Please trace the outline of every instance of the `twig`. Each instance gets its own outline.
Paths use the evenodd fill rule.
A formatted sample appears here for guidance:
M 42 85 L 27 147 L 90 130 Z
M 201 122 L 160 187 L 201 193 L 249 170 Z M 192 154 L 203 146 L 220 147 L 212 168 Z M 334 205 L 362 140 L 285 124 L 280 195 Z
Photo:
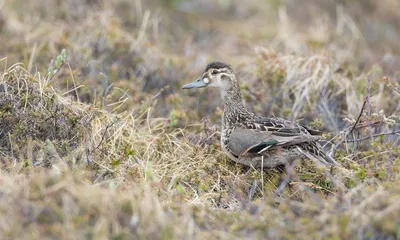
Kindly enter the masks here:
M 372 137 L 376 137 L 388 135 L 393 135 L 400 134 L 400 130 L 396 130 L 396 131 L 389 132 L 385 132 L 377 134 L 373 134 Z M 371 136 L 367 136 L 369 137 L 365 137 L 357 139 L 348 140 L 348 142 L 360 142 L 371 138 Z
M 370 121 L 371 113 L 371 84 L 372 86 L 371 77 L 371 73 L 367 78 L 367 104 L 368 102 L 367 109 L 367 125 L 369 130 L 369 134 L 371 139 L 371 145 L 372 145 L 374 141 L 373 132 L 372 134 L 372 129 Z M 374 166 L 375 170 L 377 167 L 377 160 L 375 156 Z M 372 147 L 373 149 L 373 146 Z
M 71 78 L 74 86 L 74 89 L 73 89 L 75 92 L 77 102 L 80 102 L 79 94 L 77 90 L 77 89 L 81 87 L 82 86 L 78 86 L 78 88 L 76 85 L 75 78 L 73 74 L 72 69 L 69 62 L 62 62 L 67 64 L 70 71 Z
M 367 88 L 367 104 L 368 102 L 367 109 L 367 124 L 368 126 L 371 139 L 371 143 L 372 142 L 374 141 L 373 137 L 371 123 L 370 125 L 371 108 L 371 75 L 369 75 L 367 81 L 368 81 Z
M 290 181 L 290 177 L 291 176 L 287 175 L 286 176 L 279 186 L 276 190 L 274 194 L 277 196 L 281 195 L 281 194 L 286 187 L 287 185 Z
M 258 181 L 260 180 L 256 179 L 253 182 L 252 186 L 250 190 L 249 194 L 248 198 L 249 197 L 248 201 L 251 202 L 254 196 L 254 195 L 256 192 L 258 185 Z
M 107 124 L 107 125 L 104 131 L 101 139 L 97 146 L 96 146 L 94 150 L 97 150 L 100 146 L 104 140 L 106 135 L 109 128 L 113 126 L 117 121 L 118 123 L 118 119 L 116 120 L 110 124 Z
M 108 94 L 109 96 L 110 91 L 113 86 L 113 84 L 111 84 L 105 88 L 102 96 L 102 107 L 106 109 L 107 109 L 106 101 Z
M 289 164 L 285 164 L 286 177 L 285 175 L 285 177 L 278 187 L 274 193 L 276 197 L 277 196 L 281 195 L 284 190 L 290 181 L 291 181 L 293 173 L 293 167 Z
M 63 67 L 65 63 L 66 62 L 62 61 L 60 67 L 54 70 L 57 70 L 51 74 L 53 75 L 51 75 L 47 74 L 46 78 L 48 78 L 47 82 L 50 82 L 55 76 Z
M 168 85 L 163 88 L 156 94 L 149 99 L 137 108 L 134 110 L 132 115 L 135 116 L 137 115 L 139 111 L 142 107 L 147 105 L 148 104 L 153 101 L 160 96 L 163 91 L 169 87 Z
M 333 157 L 334 158 L 336 152 L 339 147 L 343 142 L 347 140 L 348 135 L 349 135 L 355 130 L 358 123 L 359 122 L 364 111 L 364 110 L 367 100 L 364 100 L 364 102 L 361 109 L 357 119 L 356 121 L 350 129 L 346 129 L 343 139 L 341 139 L 338 143 L 334 145 L 330 154 L 332 158 Z
M 219 195 L 218 199 L 216 203 L 216 206 L 219 207 L 221 206 L 222 195 L 222 191 Z
M 261 180 L 262 190 L 264 193 L 264 179 L 263 175 L 264 171 L 263 172 L 264 164 L 264 156 L 262 156 L 261 159 L 261 170 L 260 168 L 261 172 Z
M 87 164 L 90 165 L 91 165 L 91 164 L 93 160 L 92 161 L 92 156 L 91 145 L 89 141 L 88 142 L 87 146 L 88 145 L 86 153 L 87 155 Z
M 391 178 L 393 174 L 393 170 L 395 158 L 395 156 L 394 152 L 392 152 L 389 157 L 389 163 L 387 169 L 387 176 L 386 180 L 389 181 L 390 181 Z
M 386 77 L 383 77 L 383 81 L 391 88 L 395 91 L 399 93 L 400 93 L 400 86 L 393 85 L 388 77 L 384 76 Z
M 362 106 L 361 110 L 356 121 L 350 130 L 348 134 L 348 135 L 352 133 L 356 127 L 360 120 L 366 104 L 367 102 L 367 100 L 364 100 L 364 102 Z

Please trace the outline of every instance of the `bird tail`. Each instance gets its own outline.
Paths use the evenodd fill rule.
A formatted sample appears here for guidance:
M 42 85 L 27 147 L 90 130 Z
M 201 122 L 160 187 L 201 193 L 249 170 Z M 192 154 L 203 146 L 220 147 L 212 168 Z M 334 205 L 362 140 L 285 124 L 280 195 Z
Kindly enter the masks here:
M 303 144 L 297 147 L 298 151 L 307 157 L 317 162 L 321 162 L 325 165 L 339 165 L 339 163 L 331 156 L 325 153 L 322 147 L 316 142 L 311 143 L 313 144 L 307 143 L 309 144 Z

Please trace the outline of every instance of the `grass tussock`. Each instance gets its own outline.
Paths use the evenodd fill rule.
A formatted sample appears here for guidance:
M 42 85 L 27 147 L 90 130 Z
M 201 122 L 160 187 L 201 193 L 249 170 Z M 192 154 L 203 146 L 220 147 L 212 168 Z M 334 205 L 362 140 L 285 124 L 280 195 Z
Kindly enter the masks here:
M 394 239 L 399 238 L 399 178 L 400 170 L 398 65 L 400 52 L 392 37 L 400 35 L 385 23 L 400 18 L 398 13 L 389 10 L 399 6 L 395 1 L 387 0 L 384 6 L 371 1 L 361 7 L 353 1 L 342 1 L 340 5 L 329 2 L 268 1 L 267 5 L 258 0 L 249 1 L 245 4 L 234 1 L 106 1 L 77 1 L 65 1 L 55 8 L 53 1 L 7 2 L 0 6 L 0 42 L 0 65 L 5 65 L 0 75 L 0 208 L 3 218 L 0 222 L 0 230 L 4 239 L 48 238 L 99 239 L 202 239 L 206 238 L 237 239 L 271 238 L 276 239 Z M 218 94 L 214 91 L 180 92 L 180 86 L 196 78 L 208 60 L 215 59 L 228 59 L 236 70 L 247 106 L 261 115 L 274 115 L 298 121 L 325 132 L 325 149 L 334 154 L 341 166 L 328 169 L 317 168 L 312 162 L 299 159 L 296 165 L 274 169 L 253 169 L 233 163 L 221 150 L 219 143 L 219 123 L 222 112 Z M 370 27 L 361 20 L 363 15 L 375 23 Z M 372 29 L 386 28 L 377 36 Z M 307 15 L 298 13 L 307 5 Z

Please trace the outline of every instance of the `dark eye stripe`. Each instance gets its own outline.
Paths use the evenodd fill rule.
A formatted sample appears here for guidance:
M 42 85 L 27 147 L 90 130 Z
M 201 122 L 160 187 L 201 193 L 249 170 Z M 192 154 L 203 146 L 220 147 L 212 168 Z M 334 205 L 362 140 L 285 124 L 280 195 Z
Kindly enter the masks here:
M 213 69 L 210 73 L 213 75 L 215 75 L 219 73 L 226 73 L 227 71 L 227 69 L 226 68 L 223 68 L 219 69 Z

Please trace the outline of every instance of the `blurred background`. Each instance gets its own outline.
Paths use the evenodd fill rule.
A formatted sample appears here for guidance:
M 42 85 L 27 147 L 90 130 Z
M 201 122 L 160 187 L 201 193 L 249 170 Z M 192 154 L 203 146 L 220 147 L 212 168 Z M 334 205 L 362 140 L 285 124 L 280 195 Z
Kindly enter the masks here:
M 384 110 L 388 116 L 399 109 L 399 95 L 383 93 L 385 86 L 381 78 L 386 75 L 395 83 L 399 81 L 400 57 L 400 2 L 396 0 L 336 0 L 214 0 L 131 0 L 30 0 L 2 0 L 0 4 L 0 67 L 6 69 L 15 63 L 22 62 L 30 72 L 46 74 L 48 68 L 62 49 L 66 49 L 68 62 L 53 79 L 55 86 L 82 102 L 92 103 L 111 112 L 135 111 L 145 102 L 161 91 L 161 96 L 149 103 L 154 105 L 152 116 L 169 120 L 172 127 L 181 127 L 200 121 L 203 117 L 210 118 L 213 123 L 219 124 L 222 108 L 219 92 L 214 89 L 180 91 L 181 86 L 196 79 L 209 61 L 218 60 L 231 64 L 238 76 L 247 106 L 261 115 L 285 117 L 310 124 L 313 119 L 319 119 L 317 128 L 338 132 L 344 125 L 343 117 L 356 118 L 359 112 L 367 92 L 366 84 L 369 75 L 374 102 L 374 111 Z M 69 91 L 79 85 L 78 91 Z

